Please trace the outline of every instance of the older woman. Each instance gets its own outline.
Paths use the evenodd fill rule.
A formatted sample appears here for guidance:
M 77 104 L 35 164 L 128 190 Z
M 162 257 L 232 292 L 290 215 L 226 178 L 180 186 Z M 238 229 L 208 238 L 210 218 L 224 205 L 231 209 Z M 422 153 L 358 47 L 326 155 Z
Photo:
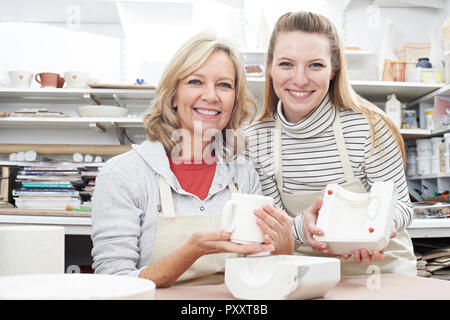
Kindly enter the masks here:
M 243 67 L 240 57 L 233 47 L 209 34 L 201 33 L 184 44 L 168 64 L 159 84 L 150 111 L 144 118 L 148 139 L 140 145 L 134 145 L 131 151 L 113 158 L 107 162 L 97 180 L 92 209 L 93 266 L 96 273 L 103 273 L 136 276 L 153 280 L 159 288 L 175 284 L 207 284 L 223 282 L 224 258 L 239 254 L 249 254 L 276 250 L 271 242 L 249 245 L 236 244 L 229 241 L 230 235 L 220 230 L 221 211 L 232 192 L 261 193 L 258 176 L 252 165 L 241 156 L 235 142 L 236 134 L 231 135 L 227 131 L 239 129 L 243 123 L 254 115 L 256 105 L 248 98 Z M 268 225 L 263 225 L 265 231 L 270 231 Z

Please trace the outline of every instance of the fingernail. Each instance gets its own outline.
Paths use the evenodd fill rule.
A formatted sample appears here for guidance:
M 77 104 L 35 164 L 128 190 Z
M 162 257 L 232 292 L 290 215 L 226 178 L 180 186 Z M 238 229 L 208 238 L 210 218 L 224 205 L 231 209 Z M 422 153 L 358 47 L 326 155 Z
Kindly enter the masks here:
M 326 245 L 325 244 L 321 244 L 321 246 L 319 246 L 323 249 L 326 249 Z

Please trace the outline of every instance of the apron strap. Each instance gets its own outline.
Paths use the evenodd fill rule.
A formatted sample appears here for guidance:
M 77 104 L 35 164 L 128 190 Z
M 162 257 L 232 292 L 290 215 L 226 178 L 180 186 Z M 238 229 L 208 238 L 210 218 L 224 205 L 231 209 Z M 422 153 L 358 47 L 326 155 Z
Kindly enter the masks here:
M 333 122 L 333 129 L 337 147 L 338 149 L 338 154 L 340 158 L 346 180 L 350 182 L 356 180 L 352 169 L 350 160 L 349 159 L 339 115 L 339 109 L 335 108 L 336 112 L 334 121 Z M 275 121 L 275 125 L 273 143 L 274 171 L 275 180 L 278 188 L 279 192 L 282 193 L 283 181 L 282 158 L 282 147 L 281 126 L 281 122 L 277 115 Z
M 273 142 L 273 146 L 274 168 L 274 174 L 277 185 L 280 192 L 282 191 L 283 182 L 282 169 L 282 145 L 281 128 L 281 124 L 280 120 L 276 116 Z
M 333 122 L 333 126 L 336 143 L 341 162 L 344 172 L 345 177 L 348 182 L 356 180 L 352 169 L 347 150 L 344 138 L 342 127 L 340 120 L 339 113 L 339 109 L 336 108 L 336 112 L 335 119 Z
M 175 212 L 173 202 L 171 187 L 170 186 L 164 178 L 160 175 L 158 175 L 158 181 L 162 211 L 165 216 L 174 216 Z
M 170 186 L 164 178 L 160 175 L 158 175 L 158 182 L 160 195 L 161 207 L 163 214 L 167 216 L 174 216 L 175 212 L 174 208 L 171 188 Z M 234 182 L 234 180 L 227 185 L 232 193 L 235 192 L 239 192 L 238 189 L 238 184 Z

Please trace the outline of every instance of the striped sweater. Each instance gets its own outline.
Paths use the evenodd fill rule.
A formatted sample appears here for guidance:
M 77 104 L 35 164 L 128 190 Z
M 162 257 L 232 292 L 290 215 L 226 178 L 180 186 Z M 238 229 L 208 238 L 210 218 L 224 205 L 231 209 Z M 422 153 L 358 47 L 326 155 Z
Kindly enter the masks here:
M 330 183 L 342 183 L 346 181 L 335 141 L 332 123 L 337 113 L 327 96 L 318 107 L 306 118 L 295 124 L 288 122 L 279 107 L 274 117 L 279 117 L 281 121 L 282 141 L 283 181 L 283 192 L 288 193 L 321 191 Z M 363 114 L 348 110 L 339 113 L 348 154 L 355 177 L 359 179 L 369 192 L 372 184 L 377 181 L 394 181 L 398 194 L 398 199 L 394 216 L 394 224 L 397 231 L 402 231 L 412 222 L 413 212 L 408 190 L 401 153 L 395 140 L 386 125 L 378 122 L 375 132 L 375 146 L 381 145 L 381 148 L 375 147 L 371 156 L 371 135 L 368 123 Z M 273 130 L 275 126 L 275 118 L 271 118 L 249 124 L 244 130 L 248 138 L 247 157 L 253 162 L 260 178 L 263 193 L 274 198 L 276 205 L 284 209 L 276 183 L 274 175 L 273 138 Z M 293 220 L 293 226 L 300 235 L 299 241 L 304 242 L 301 226 L 302 214 Z

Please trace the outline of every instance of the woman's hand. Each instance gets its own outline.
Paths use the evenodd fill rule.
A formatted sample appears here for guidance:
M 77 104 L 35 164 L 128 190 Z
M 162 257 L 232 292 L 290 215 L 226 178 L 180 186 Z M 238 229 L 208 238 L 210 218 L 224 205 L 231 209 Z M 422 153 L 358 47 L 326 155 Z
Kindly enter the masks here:
M 157 262 L 144 268 L 139 275 L 139 277 L 149 279 L 155 282 L 157 287 L 169 287 L 200 257 L 207 254 L 229 252 L 240 254 L 253 254 L 265 251 L 273 251 L 275 247 L 271 244 L 248 244 L 250 245 L 237 244 L 230 241 L 230 234 L 220 230 L 215 231 L 206 231 L 193 233 L 190 238 L 179 247 Z
M 276 250 L 272 244 L 240 244 L 229 241 L 231 236 L 231 233 L 220 230 L 214 231 L 205 231 L 193 233 L 187 242 L 186 246 L 189 255 L 190 255 L 195 259 L 207 254 L 230 252 L 240 254 L 253 254 L 265 251 L 271 251 Z
M 372 251 L 372 254 L 369 254 L 368 250 L 364 249 L 353 250 L 353 259 L 355 263 L 360 264 L 361 262 L 366 266 L 368 266 L 372 264 L 372 258 L 376 261 L 383 261 L 384 259 L 384 250 L 377 251 L 375 250 Z M 391 239 L 397 236 L 397 232 L 394 226 L 392 226 L 390 234 Z
M 318 216 L 318 213 L 322 205 L 322 198 L 320 197 L 316 199 L 315 203 L 308 207 L 304 213 L 302 229 L 307 244 L 312 248 L 317 251 L 324 253 L 329 254 L 328 247 L 326 243 L 317 241 L 312 237 L 315 235 L 322 236 L 324 232 L 320 229 L 316 228 L 316 224 Z
M 292 255 L 294 250 L 294 240 L 292 232 L 291 223 L 292 218 L 287 213 L 275 206 L 266 205 L 253 211 L 258 218 L 257 222 L 264 234 L 264 243 L 274 245 L 275 251 L 271 254 L 279 254 Z

